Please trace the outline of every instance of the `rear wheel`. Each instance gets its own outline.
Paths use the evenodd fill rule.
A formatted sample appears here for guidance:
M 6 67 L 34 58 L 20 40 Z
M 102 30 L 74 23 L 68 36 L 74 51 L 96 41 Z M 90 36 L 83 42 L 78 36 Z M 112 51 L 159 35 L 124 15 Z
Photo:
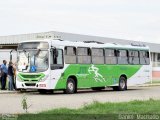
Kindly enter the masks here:
M 121 76 L 119 80 L 119 84 L 118 89 L 119 91 L 123 91 L 127 89 L 127 81 L 125 77 Z
M 113 90 L 118 91 L 122 91 L 127 90 L 127 81 L 125 77 L 121 76 L 119 79 L 119 85 L 117 86 L 113 86 Z
M 72 94 L 76 92 L 76 84 L 74 79 L 72 78 L 68 78 L 66 87 L 65 92 L 65 93 L 70 94 Z

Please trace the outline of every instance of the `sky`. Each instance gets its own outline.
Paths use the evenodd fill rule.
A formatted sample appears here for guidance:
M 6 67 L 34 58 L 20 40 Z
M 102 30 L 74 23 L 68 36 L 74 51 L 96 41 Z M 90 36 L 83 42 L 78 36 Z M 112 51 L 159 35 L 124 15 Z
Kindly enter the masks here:
M 116 38 L 123 39 L 148 42 L 156 43 L 160 43 L 160 0 L 0 0 L 0 36 L 1 36 L 32 33 L 54 31 L 65 32 L 81 34 L 97 36 Z

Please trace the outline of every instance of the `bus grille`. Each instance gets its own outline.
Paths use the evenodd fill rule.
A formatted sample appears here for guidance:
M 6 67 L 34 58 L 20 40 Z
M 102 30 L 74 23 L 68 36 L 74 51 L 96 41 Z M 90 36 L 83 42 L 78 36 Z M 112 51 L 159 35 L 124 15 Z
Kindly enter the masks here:
M 42 75 L 25 75 L 21 74 L 22 77 L 25 78 L 38 78 Z
M 19 73 L 18 76 L 22 81 L 35 81 L 35 82 L 40 80 L 41 79 L 45 76 L 43 73 L 35 74 L 30 74 L 26 73 L 28 74 L 23 73 Z
M 35 83 L 25 83 L 26 86 L 35 86 L 37 84 Z

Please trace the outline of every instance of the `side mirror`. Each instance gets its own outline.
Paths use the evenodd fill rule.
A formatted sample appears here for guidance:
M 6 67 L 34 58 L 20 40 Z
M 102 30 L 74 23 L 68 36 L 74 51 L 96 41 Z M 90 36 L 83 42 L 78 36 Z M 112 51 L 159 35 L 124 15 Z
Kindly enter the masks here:
M 14 51 L 18 52 L 17 51 L 16 49 L 12 49 L 10 52 L 10 61 L 12 61 L 12 52 Z
M 19 61 L 19 56 L 17 56 L 17 61 Z
M 10 54 L 10 61 L 12 61 L 12 54 Z
M 10 61 L 12 61 L 12 54 L 13 50 L 11 50 L 10 53 Z
M 35 56 L 38 56 L 41 50 L 39 48 L 35 54 Z

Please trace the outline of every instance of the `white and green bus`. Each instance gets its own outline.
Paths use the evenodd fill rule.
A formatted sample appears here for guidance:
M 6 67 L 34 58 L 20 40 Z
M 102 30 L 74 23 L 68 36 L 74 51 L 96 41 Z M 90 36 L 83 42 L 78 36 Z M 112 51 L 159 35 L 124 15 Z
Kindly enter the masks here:
M 104 44 L 97 42 L 92 41 L 80 42 L 76 42 L 57 40 L 51 40 L 48 39 L 44 40 L 38 40 L 27 41 L 19 43 L 17 53 L 18 51 L 17 72 L 16 85 L 17 89 L 37 89 L 38 91 L 43 93 L 48 91 L 59 90 L 63 90 L 67 93 L 73 93 L 77 92 L 77 89 L 86 88 L 90 88 L 94 90 L 100 90 L 106 87 L 111 87 L 115 90 L 118 90 L 122 91 L 127 90 L 127 86 L 131 86 L 139 84 L 143 84 L 151 80 L 151 69 L 150 54 L 149 47 L 142 45 L 124 45 L 114 44 L 108 43 Z

